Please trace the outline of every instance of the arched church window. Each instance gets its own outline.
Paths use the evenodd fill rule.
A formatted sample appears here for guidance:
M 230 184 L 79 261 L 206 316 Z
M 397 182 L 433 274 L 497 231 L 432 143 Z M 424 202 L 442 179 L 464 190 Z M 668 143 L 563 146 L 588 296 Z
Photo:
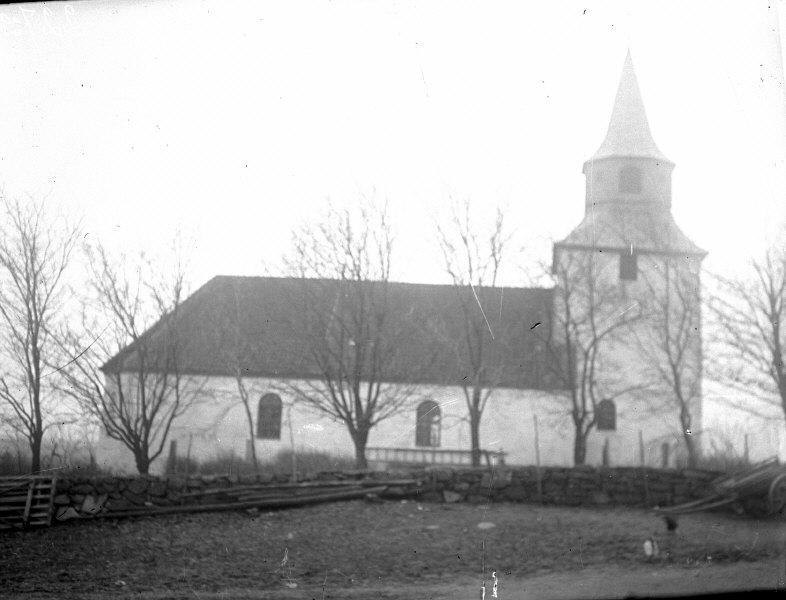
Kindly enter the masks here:
M 639 168 L 632 166 L 622 167 L 620 171 L 620 193 L 641 193 L 642 176 L 641 171 Z
M 280 439 L 281 429 L 282 403 L 281 398 L 275 394 L 265 394 L 260 400 L 258 406 L 257 433 L 257 437 L 261 439 Z
M 616 408 L 615 404 L 612 400 L 606 399 L 598 403 L 596 408 L 597 418 L 597 431 L 612 431 L 616 430 Z
M 435 401 L 427 400 L 417 406 L 416 437 L 416 446 L 427 447 L 440 447 L 441 412 L 439 406 Z

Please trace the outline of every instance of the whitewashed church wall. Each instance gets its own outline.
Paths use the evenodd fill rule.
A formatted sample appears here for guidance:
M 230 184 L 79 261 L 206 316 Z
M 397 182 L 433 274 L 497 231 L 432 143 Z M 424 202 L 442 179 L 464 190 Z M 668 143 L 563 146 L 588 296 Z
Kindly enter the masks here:
M 706 386 L 704 428 L 702 434 L 704 451 L 708 456 L 727 457 L 731 459 L 745 458 L 747 448 L 747 456 L 750 461 L 757 462 L 776 456 L 782 461 L 786 459 L 786 423 L 782 409 L 775 403 L 763 402 L 761 398 L 746 394 L 738 389 L 715 382 L 708 381 Z
M 482 449 L 505 451 L 507 464 L 536 465 L 535 418 L 537 414 L 539 456 L 541 465 L 571 465 L 573 453 L 573 427 L 567 412 L 568 402 L 554 393 L 529 390 L 497 389 L 489 399 L 481 422 L 480 439 Z M 245 459 L 250 435 L 246 414 L 238 395 L 235 381 L 230 378 L 210 378 L 203 390 L 203 399 L 174 424 L 163 453 L 153 464 L 151 473 L 161 473 L 165 469 L 171 439 L 176 441 L 178 454 L 201 462 L 214 460 L 231 454 Z M 263 394 L 273 392 L 281 395 L 283 406 L 280 440 L 253 439 L 260 462 L 274 461 L 277 452 L 294 449 L 298 452 L 311 451 L 352 458 L 355 451 L 350 435 L 342 423 L 301 403 L 294 403 L 291 395 L 282 390 L 282 382 L 268 379 L 246 380 L 252 402 L 251 410 L 256 432 L 257 404 Z M 368 447 L 415 448 L 416 412 L 418 403 L 428 399 L 437 402 L 441 412 L 440 448 L 470 450 L 470 432 L 464 395 L 460 387 L 422 386 L 410 399 L 402 411 L 377 425 L 370 433 Z M 645 431 L 647 444 L 658 450 L 661 438 L 673 430 L 673 426 L 624 408 L 619 413 L 617 432 L 593 432 L 589 439 L 587 460 L 588 464 L 601 464 L 605 439 L 609 440 L 611 465 L 639 464 L 639 430 Z M 119 472 L 133 472 L 135 468 L 132 453 L 117 442 L 102 435 L 98 445 L 97 456 L 100 466 Z
M 630 455 L 630 464 L 640 464 L 641 454 L 638 433 L 641 429 L 644 440 L 644 461 L 653 466 L 661 466 L 664 442 L 670 444 L 668 465 L 673 466 L 683 459 L 684 449 L 677 407 L 673 399 L 673 392 L 663 380 L 653 375 L 653 366 L 641 351 L 640 344 L 656 343 L 651 328 L 653 323 L 644 317 L 631 326 L 637 331 L 634 337 L 632 329 L 622 328 L 605 342 L 599 366 L 599 389 L 602 394 L 613 395 L 627 388 L 638 387 L 613 400 L 617 406 L 618 422 L 617 431 L 612 433 L 598 432 L 588 440 L 587 463 L 594 463 L 602 453 L 603 443 L 608 439 L 610 455 L 613 464 L 623 464 L 618 457 Z M 650 286 L 664 285 L 663 257 L 640 256 L 638 265 L 639 275 L 636 280 L 628 281 L 619 279 L 619 254 L 614 252 L 597 252 L 591 257 L 597 277 L 596 284 L 599 288 L 619 292 L 614 302 L 598 306 L 597 321 L 602 327 L 631 311 L 652 310 L 650 287 L 644 277 L 649 277 Z M 701 385 L 701 328 L 696 331 L 694 343 L 688 352 L 688 362 L 683 377 L 685 381 L 692 377 L 698 377 Z M 698 289 L 700 262 L 679 257 L 668 258 L 671 267 L 694 278 Z M 575 269 L 580 269 L 590 260 L 586 250 L 571 251 L 561 250 L 558 259 Z M 702 397 L 700 392 L 691 404 L 692 422 L 692 436 L 702 431 Z M 561 296 L 558 292 L 555 297 L 555 314 L 558 319 L 564 312 L 561 302 Z M 573 306 L 573 316 L 581 319 L 587 307 Z M 573 285 L 582 285 L 585 275 L 579 273 Z M 702 437 L 698 434 L 695 439 L 700 452 L 702 448 Z

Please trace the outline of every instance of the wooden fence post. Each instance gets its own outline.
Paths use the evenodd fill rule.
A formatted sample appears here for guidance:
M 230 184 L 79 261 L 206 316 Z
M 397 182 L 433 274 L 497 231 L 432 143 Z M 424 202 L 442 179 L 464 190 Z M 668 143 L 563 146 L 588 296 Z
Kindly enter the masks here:
M 663 442 L 661 446 L 662 462 L 662 468 L 668 468 L 669 464 L 670 447 L 668 442 Z
M 293 483 L 297 483 L 297 459 L 295 445 L 294 434 L 291 415 L 291 405 L 287 405 L 287 417 L 291 451 L 291 479 Z
M 533 414 L 534 425 L 535 441 L 536 469 L 536 476 L 538 497 L 541 504 L 543 503 L 542 482 L 539 443 L 539 431 L 537 414 Z
M 609 444 L 609 440 L 607 437 L 604 442 L 602 453 L 602 464 L 604 467 L 608 467 L 610 462 L 609 451 L 610 453 Z
M 186 471 L 185 473 L 187 477 L 189 475 L 190 465 L 190 459 L 192 444 L 193 436 L 191 433 L 189 436 L 189 440 L 187 448 L 186 459 L 186 468 L 185 466 Z
M 643 434 L 640 429 L 638 433 L 639 435 L 639 444 L 640 460 L 640 464 L 642 467 L 646 465 L 645 451 L 645 447 L 644 443 Z
M 167 473 L 172 474 L 176 474 L 177 456 L 177 441 L 173 439 L 170 442 L 170 446 L 168 459 L 167 466 Z

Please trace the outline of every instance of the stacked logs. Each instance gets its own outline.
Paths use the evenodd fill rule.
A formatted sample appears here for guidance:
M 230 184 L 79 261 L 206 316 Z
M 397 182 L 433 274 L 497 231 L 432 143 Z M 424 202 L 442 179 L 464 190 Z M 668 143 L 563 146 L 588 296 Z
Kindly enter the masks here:
M 68 482 L 62 482 L 54 499 L 57 520 L 61 521 L 78 518 L 108 518 L 231 510 L 285 508 L 325 502 L 355 499 L 381 495 L 393 486 L 399 489 L 419 484 L 416 480 L 403 480 L 311 481 L 299 483 L 254 483 L 243 486 L 236 478 L 226 481 L 221 478 L 202 477 L 198 478 L 165 480 L 141 477 L 125 480 L 120 478 L 113 480 L 101 479 L 87 481 L 68 487 Z

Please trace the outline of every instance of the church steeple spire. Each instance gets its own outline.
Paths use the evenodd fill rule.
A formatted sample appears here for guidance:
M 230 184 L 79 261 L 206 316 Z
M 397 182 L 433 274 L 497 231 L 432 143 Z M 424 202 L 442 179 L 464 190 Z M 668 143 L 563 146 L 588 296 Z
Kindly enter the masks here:
M 651 133 L 630 52 L 628 51 L 620 80 L 606 137 L 600 147 L 588 162 L 614 157 L 652 158 L 666 163 L 673 164 L 657 147 Z
M 702 256 L 705 252 L 697 247 L 680 231 L 671 214 L 671 175 L 675 165 L 663 155 L 653 140 L 629 51 L 627 53 L 606 137 L 597 152 L 584 163 L 585 185 L 585 218 L 564 241 L 557 243 L 555 247 L 594 248 L 611 249 L 630 253 L 632 247 L 641 252 L 673 253 Z

